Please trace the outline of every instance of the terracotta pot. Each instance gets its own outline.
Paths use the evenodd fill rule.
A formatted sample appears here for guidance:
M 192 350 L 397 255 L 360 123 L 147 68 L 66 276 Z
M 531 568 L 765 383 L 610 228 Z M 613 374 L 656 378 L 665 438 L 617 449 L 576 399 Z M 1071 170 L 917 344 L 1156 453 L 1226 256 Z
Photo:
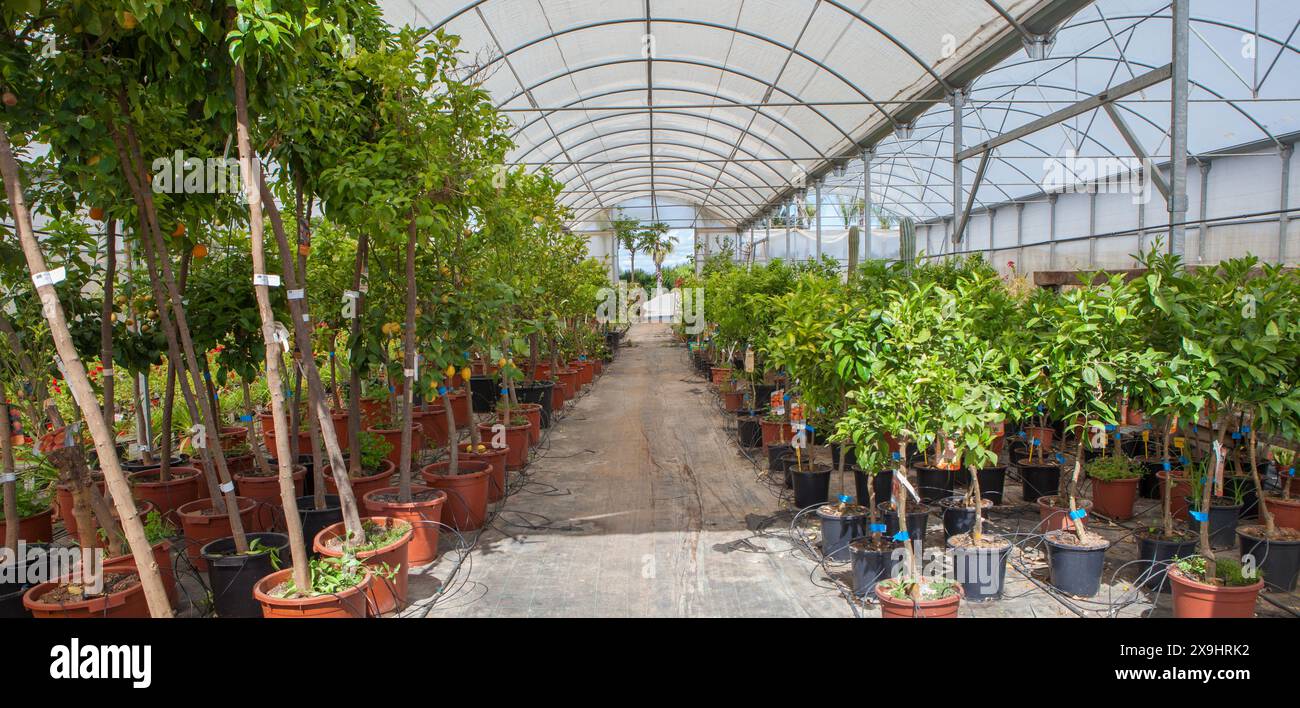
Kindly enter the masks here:
M 1288 500 L 1278 497 L 1266 496 L 1264 502 L 1267 509 L 1273 517 L 1275 526 L 1294 529 L 1300 529 L 1300 499 L 1292 499 Z
M 744 401 L 744 393 L 739 391 L 728 391 L 722 393 L 723 406 L 726 411 L 734 413 L 738 412 L 742 409 Z
M 506 461 L 507 469 L 514 470 L 520 470 L 527 466 L 530 446 L 531 423 L 517 426 L 506 426 L 506 443 L 508 450 Z M 491 446 L 491 441 L 494 435 L 492 424 L 483 423 L 479 427 L 480 436 Z
M 380 436 L 390 445 L 390 449 L 385 459 L 395 466 L 400 465 L 402 434 L 402 429 L 367 428 L 367 432 Z M 413 419 L 411 447 L 413 455 L 417 451 L 423 448 L 423 432 Z
M 1141 426 L 1145 424 L 1146 420 L 1146 416 L 1142 411 L 1135 409 L 1129 409 L 1126 416 L 1127 424 L 1131 426 Z
M 1262 578 L 1250 586 L 1234 587 L 1212 586 L 1187 577 L 1175 566 L 1169 569 L 1167 576 L 1172 585 L 1174 617 L 1179 618 L 1250 618 L 1254 616 L 1259 593 L 1265 584 Z
M 459 453 L 459 459 L 486 462 L 490 465 L 488 489 L 488 502 L 496 502 L 505 497 L 507 478 L 506 468 L 508 449 L 494 449 L 489 447 L 483 452 L 463 452 Z
M 388 401 L 384 399 L 363 398 L 360 402 L 361 414 L 362 419 L 361 422 L 363 429 L 372 425 L 388 411 Z
M 444 447 L 448 444 L 449 436 L 446 419 L 446 412 L 442 404 L 438 402 L 417 408 L 414 413 L 421 426 L 426 438 L 436 447 Z
M 176 584 L 175 572 L 171 556 L 172 541 L 165 538 L 152 546 L 154 560 L 158 566 L 159 572 L 169 600 L 175 608 L 178 602 L 178 595 Z M 138 568 L 132 555 L 129 551 L 124 555 L 106 559 L 102 562 L 105 567 L 112 566 L 128 566 L 134 569 Z
M 219 443 L 223 450 L 229 450 L 243 444 L 247 441 L 248 428 L 244 426 L 229 426 L 222 427 L 219 436 Z
M 578 372 L 578 380 L 579 386 L 589 385 L 594 379 L 594 374 L 590 366 L 587 362 L 580 360 L 574 360 L 569 363 L 569 368 Z
M 387 529 L 399 525 L 406 526 L 406 531 L 400 538 L 381 548 L 357 553 L 357 558 L 375 570 L 386 568 L 393 573 L 392 579 L 376 576 L 366 590 L 371 602 L 379 614 L 385 614 L 401 608 L 406 603 L 409 567 L 409 546 L 414 534 L 414 529 L 410 523 L 392 517 L 376 516 L 365 519 Z M 324 529 L 317 534 L 313 542 L 313 550 L 325 557 L 342 557 L 342 549 L 331 549 L 328 542 L 346 535 L 344 523 L 340 522 Z
M 273 467 L 273 471 L 278 473 L 271 476 L 265 476 L 241 474 L 234 475 L 234 480 L 236 484 L 236 492 L 238 496 L 253 499 L 260 503 L 282 508 L 283 504 L 279 484 L 278 469 Z M 295 465 L 293 469 L 293 478 L 295 494 L 295 498 L 304 495 L 304 486 L 307 468 L 303 465 Z
M 731 375 L 732 369 L 727 367 L 713 367 L 710 369 L 711 377 L 711 381 L 714 385 L 721 386 Z
M 600 359 L 593 359 L 591 361 L 594 371 L 594 376 L 599 377 L 603 375 L 603 368 L 604 362 Z
M 557 412 L 561 411 L 565 403 L 568 399 L 563 383 L 557 376 L 556 381 L 556 385 L 552 387 L 552 411 Z
M 923 601 L 916 603 L 910 600 L 900 600 L 891 596 L 881 588 L 879 582 L 875 587 L 875 593 L 881 605 L 882 618 L 906 619 L 917 618 L 956 618 L 962 596 L 961 586 L 957 586 L 957 593 L 944 599 Z
M 270 455 L 274 456 L 278 450 L 278 438 L 273 415 L 268 412 L 259 415 L 263 431 L 263 443 Z M 299 433 L 296 440 L 288 440 L 291 452 L 295 456 L 303 454 L 310 454 L 311 448 L 310 432 L 304 420 L 300 425 Z
M 212 502 L 208 499 L 199 499 L 183 505 L 176 510 L 186 543 L 186 555 L 197 570 L 206 572 L 207 566 L 201 555 L 201 547 L 210 541 L 233 535 L 228 514 L 207 514 L 202 512 L 212 509 Z M 258 531 L 254 526 L 254 513 L 259 505 L 255 500 L 242 497 L 235 497 L 244 531 Z
M 278 598 L 268 595 L 270 591 L 291 578 L 294 569 L 289 568 L 268 575 L 254 586 L 254 596 L 262 605 L 263 617 L 268 618 L 363 618 L 368 616 L 368 590 L 373 582 L 373 575 L 367 573 L 363 582 L 356 586 L 335 594 L 306 598 Z
M 448 393 L 448 397 L 451 402 L 455 425 L 458 430 L 468 428 L 472 421 L 471 404 L 468 394 L 461 390 Z
M 1028 444 L 1032 445 L 1033 440 L 1038 439 L 1044 451 L 1049 450 L 1053 443 L 1055 432 L 1054 428 L 1044 427 L 1028 426 L 1023 429 L 1027 437 Z
M 565 393 L 566 399 L 573 399 L 581 389 L 581 385 L 578 371 L 570 368 L 558 373 L 558 377 L 565 387 Z
M 551 380 L 551 367 L 550 363 L 544 362 L 539 362 L 533 371 L 534 378 L 538 380 Z
M 1190 482 L 1183 475 L 1182 470 L 1173 470 L 1174 475 L 1173 496 L 1170 502 L 1172 516 L 1176 519 L 1184 521 L 1190 520 L 1189 508 L 1186 499 L 1192 492 Z M 1162 496 L 1166 490 L 1168 472 L 1161 471 L 1156 474 L 1160 481 L 1159 488 Z
M 203 472 L 197 467 L 172 467 L 170 471 L 171 479 L 166 482 L 159 481 L 159 468 L 133 473 L 129 477 L 132 487 L 132 494 L 135 499 L 151 501 L 163 517 L 173 524 L 177 523 L 176 510 L 183 506 L 200 498 L 199 484 L 203 481 L 201 476 Z
M 53 525 L 54 507 L 52 506 L 46 510 L 30 516 L 21 518 L 18 523 L 18 539 L 28 543 L 47 543 L 53 540 Z M 0 520 L 0 539 L 2 539 L 7 529 L 7 520 Z
M 792 438 L 792 434 L 790 431 L 790 424 L 784 420 L 780 421 L 771 421 L 765 418 L 761 420 L 762 436 L 762 446 L 765 451 L 772 445 L 788 443 Z
M 399 519 L 412 525 L 412 536 L 408 549 L 408 560 L 412 566 L 421 566 L 436 560 L 438 554 L 439 532 L 443 506 L 447 498 L 446 492 L 413 484 L 411 493 L 418 494 L 429 491 L 436 491 L 436 498 L 425 501 L 414 501 L 410 503 L 379 501 L 373 497 L 399 493 L 401 487 L 387 487 L 369 492 L 363 499 L 363 504 L 367 512 L 373 515 Z
M 456 476 L 447 476 L 448 462 L 438 462 L 424 467 L 420 474 L 428 486 L 445 491 L 448 497 L 443 509 L 443 522 L 459 531 L 470 531 L 480 528 L 486 520 L 490 464 L 485 461 L 458 461 L 461 473 Z
M 1134 505 L 1137 497 L 1140 478 L 1102 480 L 1092 479 L 1092 495 L 1093 509 L 1099 514 L 1114 520 L 1124 520 L 1134 517 Z
M 23 604 L 32 614 L 33 618 L 149 618 L 150 615 L 142 584 L 138 583 L 122 591 L 81 601 L 60 604 L 42 602 L 37 599 L 58 586 L 59 582 L 46 582 L 32 587 L 23 595 Z M 137 572 L 134 565 L 110 565 L 104 564 L 103 572 Z
M 517 406 L 511 406 L 512 415 L 516 414 L 521 415 L 527 419 L 530 427 L 529 438 L 529 442 L 530 446 L 535 446 L 539 444 L 541 439 L 541 427 L 542 407 L 538 404 L 524 403 Z M 504 422 L 502 413 L 498 413 L 498 421 Z
M 389 459 L 381 462 L 382 469 L 378 473 L 356 477 L 350 480 L 354 496 L 358 499 L 364 498 L 365 494 L 384 487 L 389 486 L 389 482 L 396 470 L 396 466 Z M 338 495 L 338 489 L 333 477 L 331 465 L 326 465 L 322 471 L 325 481 L 327 494 Z
M 349 426 L 349 413 L 345 410 L 341 411 L 331 411 L 331 418 L 338 444 L 341 450 L 346 450 L 350 447 Z M 324 443 L 322 439 L 322 447 Z
M 1057 497 L 1045 496 L 1036 500 L 1040 515 L 1039 533 L 1046 533 L 1056 530 L 1072 530 L 1074 526 L 1072 521 L 1069 517 L 1069 512 L 1068 508 L 1054 506 L 1050 503 Z M 1083 510 L 1091 512 L 1094 503 L 1090 500 L 1079 499 L 1078 504 Z M 1088 522 L 1085 517 L 1084 524 Z
M 237 475 L 247 473 L 256 467 L 256 461 L 251 453 L 232 457 L 228 456 L 226 458 L 227 469 L 232 478 Z M 201 496 L 206 496 L 206 484 L 202 478 L 195 483 L 199 486 Z M 207 469 L 201 462 L 196 462 L 195 466 L 201 469 Z

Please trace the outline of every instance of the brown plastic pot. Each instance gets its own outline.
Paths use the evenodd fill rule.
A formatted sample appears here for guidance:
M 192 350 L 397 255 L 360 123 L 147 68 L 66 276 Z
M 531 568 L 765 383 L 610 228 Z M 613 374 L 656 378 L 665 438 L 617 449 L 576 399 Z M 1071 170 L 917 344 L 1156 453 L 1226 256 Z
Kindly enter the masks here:
M 208 499 L 199 499 L 181 506 L 176 510 L 186 543 L 186 555 L 197 570 L 206 572 L 207 566 L 201 555 L 201 549 L 207 542 L 233 535 L 228 514 L 206 514 L 202 512 L 213 508 L 212 501 Z M 235 497 L 244 531 L 258 531 L 254 526 L 254 513 L 259 503 L 251 498 Z
M 506 426 L 506 443 L 508 450 L 506 460 L 507 470 L 520 470 L 527 466 L 530 447 L 531 424 L 525 424 L 516 426 Z M 491 441 L 494 435 L 492 424 L 479 424 L 480 435 L 484 441 Z
M 527 403 L 523 403 L 516 406 L 512 406 L 511 410 L 512 414 L 518 413 L 527 419 L 530 427 L 529 436 L 529 445 L 534 446 L 539 445 L 541 438 L 541 426 L 542 408 L 539 404 Z M 498 421 L 504 422 L 502 413 L 498 413 Z
M 391 478 L 396 470 L 396 465 L 386 459 L 381 462 L 381 471 L 371 475 L 363 475 L 349 480 L 354 494 L 355 498 L 363 498 L 368 492 L 388 486 Z M 331 465 L 327 465 L 322 469 L 328 495 L 338 495 L 338 489 L 333 477 Z
M 373 498 L 379 495 L 399 493 L 401 487 L 388 487 L 370 492 L 363 498 L 363 505 L 369 514 L 403 520 L 412 526 L 412 536 L 408 549 L 408 561 L 414 567 L 435 561 L 438 555 L 439 531 L 443 507 L 448 495 L 443 491 L 413 484 L 411 493 L 418 494 L 428 491 L 438 492 L 436 498 L 426 501 L 414 501 L 410 503 L 379 501 Z
M 603 375 L 603 366 L 604 362 L 600 359 L 593 359 L 591 361 L 593 368 L 595 377 L 599 377 Z
M 792 435 L 789 424 L 785 420 L 777 421 L 771 421 L 765 418 L 761 420 L 762 438 L 762 446 L 765 451 L 772 445 L 781 444 L 785 444 L 790 441 Z
M 226 451 L 245 443 L 247 439 L 248 429 L 246 426 L 227 426 L 222 428 L 219 437 L 219 443 L 222 449 Z
M 389 402 L 385 399 L 364 398 L 360 400 L 361 418 L 362 427 L 368 427 L 372 425 L 387 412 Z
M 1027 437 L 1028 444 L 1032 446 L 1033 440 L 1038 439 L 1043 450 L 1045 451 L 1050 450 L 1054 439 L 1055 429 L 1047 427 L 1028 426 L 1023 429 Z
M 725 411 L 734 413 L 738 412 L 742 409 L 744 397 L 743 392 L 737 391 L 731 391 L 722 393 L 723 404 Z
M 436 447 L 445 447 L 449 440 L 445 407 L 440 403 L 424 405 L 416 409 L 414 413 L 415 418 L 420 424 L 426 437 Z
M 552 411 L 557 412 L 561 411 L 568 397 L 565 391 L 565 387 L 560 379 L 557 376 L 555 379 L 556 385 L 552 387 Z
M 587 362 L 580 360 L 574 360 L 569 363 L 570 368 L 578 372 L 578 382 L 580 386 L 585 386 L 591 384 L 594 379 L 594 375 L 590 366 Z
M 1132 518 L 1134 514 L 1134 506 L 1138 493 L 1139 478 L 1104 480 L 1092 479 L 1092 495 L 1093 509 L 1096 513 L 1114 520 L 1124 520 Z
M 1190 496 L 1192 491 L 1190 481 L 1184 477 L 1182 470 L 1174 470 L 1173 498 L 1169 501 L 1172 515 L 1175 519 L 1186 521 L 1190 520 L 1189 507 L 1186 498 Z M 1161 495 L 1165 494 L 1169 472 L 1161 471 L 1156 474 L 1160 482 L 1159 487 Z
M 468 460 L 486 462 L 490 465 L 488 491 L 488 502 L 495 502 L 504 498 L 507 480 L 506 469 L 506 460 L 508 453 L 508 449 L 494 449 L 489 447 L 485 452 L 464 452 L 459 455 L 459 460 Z
M 369 427 L 366 432 L 382 437 L 390 446 L 390 450 L 384 459 L 396 466 L 400 464 L 402 432 L 400 428 L 394 429 Z M 419 450 L 423 447 L 420 429 L 412 422 L 412 452 Z
M 336 594 L 305 598 L 276 598 L 268 593 L 290 578 L 294 569 L 288 568 L 268 575 L 254 586 L 254 596 L 262 606 L 263 616 L 267 618 L 319 619 L 364 618 L 368 616 L 368 590 L 373 583 L 373 575 L 368 573 L 360 584 Z
M 268 504 L 277 507 L 282 507 L 282 500 L 280 492 L 278 470 L 272 467 L 277 473 L 270 476 L 239 474 L 234 475 L 234 480 L 236 484 L 236 492 L 238 496 L 253 499 L 260 503 Z M 294 465 L 292 476 L 296 498 L 304 495 L 304 486 L 307 468 L 303 465 Z
M 1037 504 L 1040 514 L 1039 533 L 1046 533 L 1057 530 L 1070 530 L 1074 528 L 1073 522 L 1069 517 L 1069 507 L 1061 507 L 1051 504 L 1058 498 L 1053 496 L 1038 497 Z M 1090 500 L 1081 499 L 1077 502 L 1083 510 L 1091 512 L 1094 503 Z M 1084 524 L 1088 523 L 1085 517 Z
M 881 605 L 881 618 L 907 619 L 918 618 L 956 618 L 962 596 L 962 590 L 959 584 L 954 595 L 941 599 L 916 602 L 909 600 L 899 600 L 889 595 L 881 586 L 885 580 L 875 586 L 875 593 Z
M 1273 496 L 1266 496 L 1264 502 L 1267 509 L 1273 517 L 1276 526 L 1285 528 L 1300 529 L 1300 499 L 1285 499 Z
M 35 618 L 77 619 L 82 618 L 149 618 L 150 614 L 142 583 L 138 583 L 124 590 L 76 602 L 58 603 L 41 602 L 36 599 L 58 586 L 60 582 L 45 582 L 31 588 L 23 595 L 23 604 Z M 134 565 L 105 565 L 102 572 L 138 572 Z
M 468 394 L 462 390 L 458 390 L 448 394 L 451 404 L 455 425 L 458 430 L 467 428 L 471 423 L 472 417 L 470 401 Z
M 421 469 L 421 476 L 428 486 L 445 491 L 448 496 L 443 508 L 443 522 L 459 531 L 470 531 L 480 528 L 486 519 L 488 498 L 488 485 L 491 464 L 484 461 L 458 460 L 460 475 L 447 477 L 449 462 L 444 461 L 431 464 Z
M 1166 574 L 1172 585 L 1174 617 L 1179 618 L 1253 618 L 1259 594 L 1264 585 L 1262 578 L 1252 585 L 1237 587 L 1214 586 L 1188 578 L 1176 566 L 1172 566 Z
M 558 378 L 564 386 L 566 399 L 570 400 L 576 397 L 581 388 L 578 371 L 571 368 L 558 372 Z
M 398 609 L 405 603 L 407 595 L 407 576 L 409 572 L 409 546 L 414 534 L 414 527 L 409 523 L 392 517 L 376 516 L 365 519 L 387 529 L 399 524 L 406 527 L 406 533 L 395 541 L 381 548 L 357 553 L 356 557 L 375 570 L 386 568 L 394 574 L 392 579 L 375 576 L 366 591 L 378 614 L 385 614 Z M 342 549 L 332 549 L 327 545 L 329 541 L 344 536 L 346 532 L 342 521 L 324 529 L 317 534 L 313 543 L 314 550 L 325 557 L 343 557 Z
M 28 543 L 47 543 L 53 540 L 53 523 L 54 507 L 52 506 L 31 516 L 20 518 L 18 525 L 18 539 Z M 7 529 L 7 520 L 0 520 L 0 539 L 4 535 Z
M 178 601 L 175 572 L 171 556 L 172 540 L 164 539 L 152 546 L 154 561 L 157 563 L 161 579 L 169 600 L 174 607 Z M 103 560 L 103 566 L 129 566 L 133 569 L 139 569 L 132 555 L 128 550 L 127 554 Z
M 712 383 L 717 386 L 721 386 L 729 377 L 733 369 L 726 367 L 712 367 L 710 370 Z
M 165 482 L 158 481 L 161 471 L 157 468 L 134 473 L 129 476 L 132 487 L 132 494 L 135 499 L 152 502 L 163 517 L 173 524 L 177 523 L 176 510 L 183 506 L 200 498 L 201 494 L 199 488 L 203 472 L 197 467 L 172 467 L 170 471 L 171 479 Z

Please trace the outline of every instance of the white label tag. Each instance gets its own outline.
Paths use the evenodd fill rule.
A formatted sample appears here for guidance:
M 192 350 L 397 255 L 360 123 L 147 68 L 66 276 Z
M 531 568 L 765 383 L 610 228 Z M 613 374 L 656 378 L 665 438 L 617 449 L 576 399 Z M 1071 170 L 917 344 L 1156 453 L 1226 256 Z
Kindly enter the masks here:
M 224 494 L 234 493 L 235 489 L 235 485 L 233 481 L 219 485 L 219 490 Z
M 274 340 L 280 344 L 286 353 L 290 351 L 289 334 L 286 327 L 280 322 L 273 323 L 273 332 Z
M 36 287 L 54 285 L 66 279 L 66 267 L 60 267 L 53 270 L 32 274 L 32 280 Z
M 255 286 L 278 287 L 281 285 L 281 281 L 280 276 L 272 274 L 254 274 L 253 281 Z
M 305 295 L 305 289 L 292 289 L 287 291 L 287 296 L 289 300 L 299 300 L 304 299 Z
M 404 369 L 404 374 L 405 378 L 412 379 L 416 378 L 416 373 L 414 369 L 407 368 L 409 369 Z
M 104 378 L 112 378 L 114 375 L 114 370 L 111 368 L 105 368 L 101 373 Z
M 9 473 L 0 475 L 0 484 L 16 483 L 17 479 L 17 475 L 13 473 Z
M 305 323 L 310 322 L 310 314 L 308 313 L 303 313 L 302 316 L 302 321 Z
M 917 503 L 920 503 L 920 498 L 916 491 L 910 483 L 905 474 L 896 474 L 894 476 Z

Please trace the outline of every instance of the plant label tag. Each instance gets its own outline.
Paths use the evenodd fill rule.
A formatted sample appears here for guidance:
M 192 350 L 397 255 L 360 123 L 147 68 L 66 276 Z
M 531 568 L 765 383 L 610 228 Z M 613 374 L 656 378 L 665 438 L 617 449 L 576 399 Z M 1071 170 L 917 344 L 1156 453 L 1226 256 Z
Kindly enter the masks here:
M 281 284 L 280 276 L 272 274 L 260 273 L 254 274 L 253 281 L 255 286 L 275 287 L 279 287 Z
M 235 492 L 235 483 L 232 481 L 219 485 L 219 490 L 224 494 L 229 494 Z
M 66 267 L 61 267 L 51 270 L 33 274 L 32 281 L 36 287 L 51 286 L 60 282 L 66 279 Z
M 112 378 L 114 375 L 114 370 L 111 368 L 105 368 L 101 373 L 102 377 L 107 378 Z
M 913 487 L 905 474 L 895 474 L 894 477 L 899 483 L 917 503 L 920 503 L 919 495 Z
M 0 476 L 0 484 L 11 484 L 16 483 L 17 479 L 17 475 L 13 473 L 6 473 Z
M 753 373 L 755 369 L 755 359 L 753 349 L 747 349 L 745 354 L 744 365 L 744 370 L 748 373 Z
M 304 299 L 305 295 L 305 289 L 292 289 L 287 291 L 287 296 L 289 300 L 300 300 Z
M 1226 462 L 1222 444 L 1216 440 L 1213 445 L 1216 460 L 1214 472 L 1215 495 L 1220 497 L 1224 495 L 1224 474 Z
M 775 390 L 770 397 L 770 407 L 775 414 L 784 415 L 785 411 L 784 402 L 784 390 Z
M 1185 438 L 1177 437 L 1173 441 L 1176 448 L 1180 450 L 1184 449 L 1186 444 Z

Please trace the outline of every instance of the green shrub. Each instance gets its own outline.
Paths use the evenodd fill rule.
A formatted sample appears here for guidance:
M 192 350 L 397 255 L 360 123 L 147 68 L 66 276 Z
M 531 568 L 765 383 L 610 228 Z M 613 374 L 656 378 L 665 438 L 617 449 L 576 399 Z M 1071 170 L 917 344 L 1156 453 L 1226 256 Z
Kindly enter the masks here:
M 1119 455 L 1108 455 L 1097 459 L 1087 464 L 1086 469 L 1087 475 L 1093 479 L 1101 481 L 1113 481 L 1140 478 L 1145 471 L 1142 467 Z

